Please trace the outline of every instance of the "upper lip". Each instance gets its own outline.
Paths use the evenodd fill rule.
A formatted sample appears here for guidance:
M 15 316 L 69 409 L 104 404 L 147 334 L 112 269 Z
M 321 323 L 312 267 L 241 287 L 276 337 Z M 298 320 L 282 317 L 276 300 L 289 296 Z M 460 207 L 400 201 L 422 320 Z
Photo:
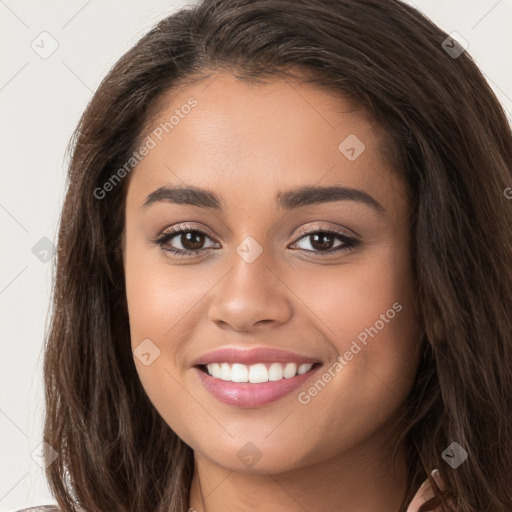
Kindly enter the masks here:
M 259 363 L 265 363 L 280 362 L 285 363 L 292 362 L 298 365 L 310 363 L 312 364 L 321 362 L 314 357 L 304 356 L 291 352 L 272 348 L 264 347 L 248 349 L 233 347 L 225 347 L 207 353 L 199 357 L 192 362 L 192 366 L 206 365 L 212 363 L 237 363 L 249 365 Z

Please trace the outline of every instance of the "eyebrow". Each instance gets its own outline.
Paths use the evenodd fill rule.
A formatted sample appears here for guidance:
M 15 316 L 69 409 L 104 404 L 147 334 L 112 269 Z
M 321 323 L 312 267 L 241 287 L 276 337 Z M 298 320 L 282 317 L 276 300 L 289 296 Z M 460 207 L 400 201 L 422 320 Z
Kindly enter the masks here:
M 339 201 L 355 201 L 371 207 L 380 213 L 385 212 L 385 208 L 376 200 L 372 196 L 361 190 L 340 186 L 326 186 L 322 187 L 312 186 L 305 186 L 275 194 L 278 206 L 290 210 L 306 206 Z M 163 186 L 148 195 L 142 207 L 143 209 L 157 202 L 166 202 L 194 206 L 218 211 L 222 210 L 223 200 L 212 191 L 191 186 L 187 187 Z

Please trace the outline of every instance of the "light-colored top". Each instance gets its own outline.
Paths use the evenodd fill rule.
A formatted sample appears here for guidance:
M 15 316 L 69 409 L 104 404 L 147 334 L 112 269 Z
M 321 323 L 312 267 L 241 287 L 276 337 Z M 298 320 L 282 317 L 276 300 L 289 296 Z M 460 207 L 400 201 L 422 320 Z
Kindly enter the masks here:
M 40 505 L 42 506 L 38 506 L 27 508 L 22 509 L 16 512 L 59 512 L 59 510 L 57 506 L 53 505 Z

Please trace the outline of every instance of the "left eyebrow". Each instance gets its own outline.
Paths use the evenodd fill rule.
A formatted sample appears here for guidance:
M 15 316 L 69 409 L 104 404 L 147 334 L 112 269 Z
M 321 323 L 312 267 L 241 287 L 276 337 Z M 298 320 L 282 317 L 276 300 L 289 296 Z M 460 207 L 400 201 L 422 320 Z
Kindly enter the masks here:
M 284 192 L 279 192 L 276 197 L 279 205 L 286 209 L 292 209 L 304 206 L 340 201 L 352 201 L 359 202 L 371 207 L 381 213 L 385 212 L 385 208 L 375 199 L 370 195 L 362 190 L 340 186 L 331 186 L 323 187 L 306 186 Z
M 299 188 L 277 193 L 276 200 L 279 206 L 289 210 L 311 205 L 340 201 L 352 201 L 362 203 L 371 207 L 382 214 L 386 210 L 377 200 L 362 190 L 339 186 L 316 187 L 312 186 L 304 186 Z M 143 209 L 156 202 L 168 202 L 178 204 L 183 204 L 210 209 L 217 211 L 221 210 L 223 202 L 220 197 L 212 191 L 190 186 L 186 187 L 162 186 L 148 196 L 142 207 Z

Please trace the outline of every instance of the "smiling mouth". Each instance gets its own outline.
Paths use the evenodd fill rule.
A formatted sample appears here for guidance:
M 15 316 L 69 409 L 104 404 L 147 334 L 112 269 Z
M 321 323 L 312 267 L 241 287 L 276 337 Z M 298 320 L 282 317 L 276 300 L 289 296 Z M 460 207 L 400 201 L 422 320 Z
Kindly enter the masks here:
M 221 362 L 223 363 L 212 363 L 205 365 L 197 365 L 197 368 L 210 377 L 228 382 L 257 384 L 269 382 L 275 382 L 293 378 L 308 373 L 320 365 L 320 363 L 311 363 L 297 364 L 292 362 L 284 363 L 279 362 L 267 363 L 258 363 L 250 365 L 235 363 Z

